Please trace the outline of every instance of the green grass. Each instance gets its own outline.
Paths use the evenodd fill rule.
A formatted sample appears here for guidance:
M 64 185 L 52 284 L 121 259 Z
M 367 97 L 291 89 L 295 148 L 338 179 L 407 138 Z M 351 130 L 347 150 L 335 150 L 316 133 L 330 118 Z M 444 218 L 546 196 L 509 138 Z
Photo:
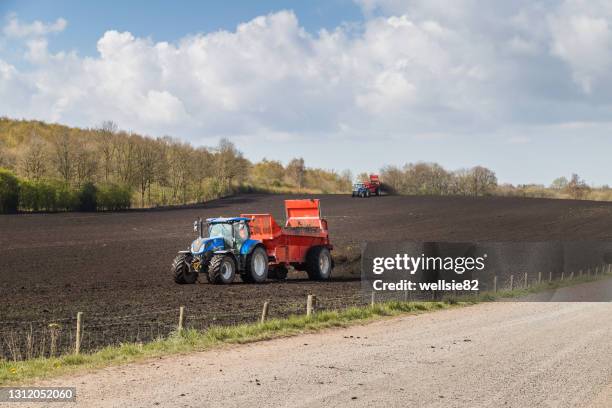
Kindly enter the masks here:
M 214 326 L 205 331 L 189 329 L 145 344 L 128 343 L 117 346 L 109 346 L 91 354 L 69 355 L 51 358 L 40 358 L 16 362 L 0 360 L 0 385 L 30 382 L 35 379 L 53 377 L 85 370 L 132 362 L 148 358 L 205 350 L 229 344 L 239 344 L 295 335 L 308 332 L 314 332 L 333 327 L 344 327 L 386 317 L 409 313 L 413 314 L 464 306 L 504 298 L 512 298 L 524 296 L 531 293 L 563 287 L 612 276 L 609 274 L 562 281 L 547 282 L 527 288 L 519 288 L 512 291 L 503 291 L 456 298 L 450 297 L 442 301 L 416 302 L 391 301 L 369 306 L 355 307 L 338 311 L 327 311 L 319 312 L 310 317 L 303 315 L 295 315 L 282 319 L 272 319 L 262 323 L 244 324 L 233 326 Z

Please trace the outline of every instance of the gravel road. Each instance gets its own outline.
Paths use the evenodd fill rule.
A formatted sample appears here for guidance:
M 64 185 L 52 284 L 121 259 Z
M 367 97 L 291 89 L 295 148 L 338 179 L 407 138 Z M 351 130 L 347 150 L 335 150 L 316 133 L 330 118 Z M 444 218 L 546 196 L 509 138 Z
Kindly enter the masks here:
M 419 315 L 403 316 L 360 326 L 203 352 L 148 361 L 40 383 L 45 386 L 77 386 L 78 407 L 234 407 L 257 406 L 316 407 L 326 406 L 343 407 L 608 407 L 612 406 L 612 303 L 564 302 L 498 302 Z M 607 286 L 608 301 L 612 300 L 612 279 L 558 290 L 557 299 L 571 299 L 573 292 L 583 293 L 590 287 Z

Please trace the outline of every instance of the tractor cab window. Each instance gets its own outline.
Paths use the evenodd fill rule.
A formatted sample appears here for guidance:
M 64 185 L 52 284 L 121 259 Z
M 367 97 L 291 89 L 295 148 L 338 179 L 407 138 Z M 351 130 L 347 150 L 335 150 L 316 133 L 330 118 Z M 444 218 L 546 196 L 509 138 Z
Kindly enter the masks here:
M 234 236 L 237 246 L 240 247 L 245 240 L 249 239 L 249 230 L 247 224 L 243 222 L 239 222 L 234 224 Z
M 215 224 L 211 224 L 209 231 L 209 237 L 223 237 L 227 245 L 231 247 L 232 239 L 232 227 L 230 224 L 219 223 Z

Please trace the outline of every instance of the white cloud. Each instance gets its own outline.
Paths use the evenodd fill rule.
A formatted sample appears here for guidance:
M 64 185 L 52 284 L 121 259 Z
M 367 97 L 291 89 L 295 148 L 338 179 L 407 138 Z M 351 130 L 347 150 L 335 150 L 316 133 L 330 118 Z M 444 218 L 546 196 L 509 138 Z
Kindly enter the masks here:
M 58 121 L 88 127 L 111 118 L 122 127 L 155 135 L 172 134 L 200 143 L 221 136 L 233 136 L 253 145 L 264 138 L 281 141 L 338 139 L 491 133 L 519 127 L 572 121 L 597 123 L 608 118 L 612 95 L 608 91 L 610 80 L 610 15 L 603 2 L 557 1 L 546 7 L 531 1 L 485 3 L 468 0 L 449 1 L 362 1 L 366 19 L 356 30 L 352 24 L 314 33 L 303 30 L 294 12 L 281 11 L 257 17 L 230 30 L 186 36 L 175 43 L 157 42 L 125 32 L 108 31 L 98 40 L 96 57 L 81 57 L 73 52 L 50 53 L 47 34 L 64 30 L 66 21 L 22 23 L 13 15 L 4 29 L 4 35 L 23 39 L 24 57 L 31 65 L 24 67 L 16 61 L 0 60 L 0 115 Z
M 20 21 L 15 15 L 9 17 L 9 22 L 4 26 L 3 33 L 8 37 L 19 38 L 39 36 L 44 36 L 51 33 L 57 33 L 63 31 L 67 25 L 67 21 L 62 18 L 58 18 L 54 23 L 44 23 L 38 20 L 31 23 L 25 23 Z
M 593 17 L 582 15 L 568 15 L 551 17 L 550 24 L 553 36 L 552 53 L 567 62 L 573 71 L 574 78 L 586 92 L 591 92 L 593 82 L 603 77 L 610 78 L 610 72 L 612 68 L 612 31 L 607 20 L 601 17 Z

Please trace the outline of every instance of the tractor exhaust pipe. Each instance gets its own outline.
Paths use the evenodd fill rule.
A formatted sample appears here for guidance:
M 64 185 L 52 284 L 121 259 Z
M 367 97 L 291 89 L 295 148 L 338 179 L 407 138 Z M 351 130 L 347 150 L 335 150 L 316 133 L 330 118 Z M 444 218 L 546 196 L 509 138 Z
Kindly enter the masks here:
M 203 238 L 203 222 L 201 218 L 197 218 L 199 219 L 194 222 L 194 231 L 197 232 L 199 238 Z

